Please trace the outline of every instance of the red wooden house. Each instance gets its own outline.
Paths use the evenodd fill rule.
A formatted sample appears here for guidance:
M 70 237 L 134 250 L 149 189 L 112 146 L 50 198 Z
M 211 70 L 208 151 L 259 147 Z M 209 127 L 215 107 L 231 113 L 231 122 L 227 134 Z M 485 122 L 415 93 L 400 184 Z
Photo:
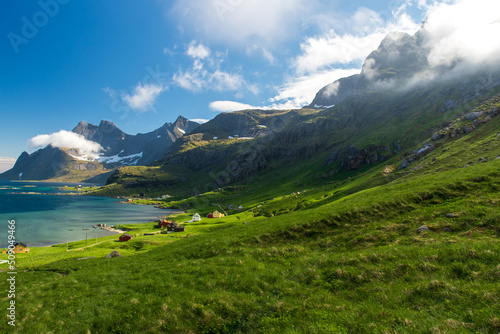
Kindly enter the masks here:
M 124 234 L 119 237 L 119 241 L 121 242 L 125 242 L 130 240 L 134 237 L 133 236 L 126 233 Z
M 168 227 L 168 225 L 172 223 L 172 221 L 162 220 L 161 219 L 158 223 L 157 227 L 162 228 Z

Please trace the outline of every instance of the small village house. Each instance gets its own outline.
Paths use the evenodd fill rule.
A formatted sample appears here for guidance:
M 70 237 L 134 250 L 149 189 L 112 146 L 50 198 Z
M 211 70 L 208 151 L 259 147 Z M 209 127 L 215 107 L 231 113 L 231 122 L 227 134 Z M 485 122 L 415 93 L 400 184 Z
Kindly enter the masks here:
M 213 212 L 213 218 L 220 218 L 224 217 L 224 214 L 223 214 L 216 210 L 216 211 Z
M 13 253 L 17 254 L 22 253 L 27 253 L 31 250 L 27 247 L 27 245 L 23 243 L 17 243 L 14 245 L 13 252 Z M 7 254 L 9 250 L 10 249 L 4 249 L 3 252 L 3 254 Z
M 185 231 L 185 227 L 183 226 L 178 226 L 174 228 L 174 232 L 183 232 Z
M 178 224 L 174 222 L 170 222 L 167 226 L 167 231 L 175 231 L 175 230 L 178 226 Z
M 125 242 L 130 240 L 134 237 L 131 235 L 126 233 L 124 234 L 119 237 L 119 241 L 121 242 Z
M 161 228 L 165 228 L 166 227 L 171 223 L 172 223 L 172 221 L 162 220 L 160 220 L 157 225 L 157 227 Z
M 195 213 L 192 218 L 192 222 L 196 222 L 201 221 L 201 216 L 197 213 Z
M 238 205 L 236 209 L 240 211 L 243 210 L 243 206 L 242 205 Z
M 207 218 L 214 218 L 213 213 L 209 213 L 207 216 Z

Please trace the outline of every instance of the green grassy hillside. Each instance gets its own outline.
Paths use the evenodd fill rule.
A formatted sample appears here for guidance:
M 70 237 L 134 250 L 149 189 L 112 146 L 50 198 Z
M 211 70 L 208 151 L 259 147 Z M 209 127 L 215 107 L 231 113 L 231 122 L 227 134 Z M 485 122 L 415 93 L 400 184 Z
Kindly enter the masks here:
M 500 243 L 500 129 L 500 118 L 484 114 L 476 120 L 474 131 L 451 137 L 452 128 L 466 126 L 470 120 L 457 116 L 445 129 L 442 138 L 425 141 L 377 165 L 367 165 L 357 170 L 341 170 L 337 164 L 325 165 L 326 152 L 286 167 L 277 165 L 264 174 L 257 174 L 243 182 L 184 197 L 178 194 L 164 201 L 153 201 L 167 207 L 178 207 L 187 211 L 174 219 L 186 222 L 195 211 L 203 215 L 221 206 L 229 213 L 227 217 L 186 224 L 186 233 L 170 241 L 168 236 L 155 236 L 146 244 L 140 240 L 123 247 L 124 257 L 105 259 L 103 250 L 85 250 L 85 256 L 96 255 L 95 259 L 76 261 L 82 255 L 66 253 L 47 262 L 47 256 L 29 262 L 29 256 L 19 257 L 20 267 L 16 284 L 16 328 L 9 327 L 6 320 L 0 324 L 1 332 L 26 333 L 498 333 L 500 329 Z M 161 166 L 142 170 L 143 189 L 152 188 L 153 173 L 161 173 Z M 499 99 L 493 99 L 479 106 L 476 111 L 489 111 L 499 106 Z M 133 176 L 128 185 L 134 185 L 137 169 L 124 169 L 121 173 Z M 6 273 L 1 273 L 0 288 L 7 292 Z M 226 210 L 230 203 L 245 207 L 242 211 Z M 115 187 L 125 189 L 127 178 L 123 176 Z M 427 145 L 433 146 L 424 154 L 414 153 Z M 5 311 L 8 300 L 3 297 L 0 306 Z M 408 167 L 401 169 L 400 164 L 412 158 Z

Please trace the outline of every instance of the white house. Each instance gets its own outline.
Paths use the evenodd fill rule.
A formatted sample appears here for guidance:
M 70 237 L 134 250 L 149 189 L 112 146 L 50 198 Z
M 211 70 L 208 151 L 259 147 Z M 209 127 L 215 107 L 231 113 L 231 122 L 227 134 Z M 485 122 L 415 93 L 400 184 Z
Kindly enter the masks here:
M 197 213 L 195 213 L 192 218 L 192 222 L 196 222 L 201 221 L 201 218 L 199 214 Z

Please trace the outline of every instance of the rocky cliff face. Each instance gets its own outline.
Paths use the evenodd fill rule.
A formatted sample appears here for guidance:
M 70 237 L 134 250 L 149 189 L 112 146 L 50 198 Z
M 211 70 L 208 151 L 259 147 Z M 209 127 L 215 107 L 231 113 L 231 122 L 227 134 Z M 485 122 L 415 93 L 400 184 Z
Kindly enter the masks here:
M 336 161 L 341 161 L 340 166 L 347 170 L 355 170 L 367 165 L 374 164 L 385 161 L 390 155 L 390 150 L 388 146 L 371 146 L 364 149 L 358 149 L 354 147 L 350 147 L 346 149 L 338 149 L 328 157 L 326 162 L 328 165 L 333 163 Z

